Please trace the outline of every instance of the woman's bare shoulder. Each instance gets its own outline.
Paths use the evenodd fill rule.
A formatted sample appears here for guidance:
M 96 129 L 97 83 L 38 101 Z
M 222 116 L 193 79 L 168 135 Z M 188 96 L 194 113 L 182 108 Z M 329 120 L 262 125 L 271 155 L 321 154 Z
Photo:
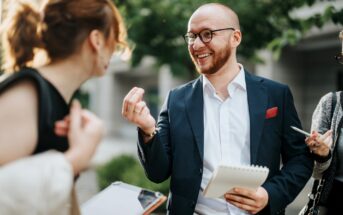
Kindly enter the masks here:
M 29 155 L 34 151 L 38 138 L 38 95 L 34 81 L 28 80 L 20 80 L 8 88 L 0 94 L 0 165 L 19 158 Z

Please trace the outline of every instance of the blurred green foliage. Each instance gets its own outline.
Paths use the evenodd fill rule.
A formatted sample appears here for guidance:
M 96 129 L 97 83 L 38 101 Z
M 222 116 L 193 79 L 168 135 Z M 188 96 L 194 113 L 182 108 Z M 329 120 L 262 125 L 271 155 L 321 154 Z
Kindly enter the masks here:
M 131 155 L 122 155 L 117 157 L 116 157 L 111 160 L 107 163 L 102 166 L 98 167 L 96 171 L 97 173 L 97 178 L 99 187 L 101 190 L 109 186 L 112 182 L 119 181 L 134 185 L 150 190 L 154 191 L 158 191 L 162 193 L 167 196 L 169 192 L 169 180 L 159 184 L 154 183 L 148 180 L 144 172 L 143 168 L 137 159 Z M 162 204 L 157 211 L 165 211 L 165 204 Z
M 195 74 L 194 67 L 188 55 L 187 47 L 184 42 L 182 36 L 187 30 L 187 23 L 189 18 L 195 9 L 201 5 L 210 1 L 204 0 L 135 0 L 113 0 L 119 7 L 125 18 L 128 29 L 129 38 L 135 46 L 132 62 L 134 66 L 138 64 L 145 55 L 156 56 L 159 65 L 166 64 L 170 65 L 174 75 L 186 78 L 192 78 Z M 225 4 L 231 7 L 238 15 L 240 19 L 241 29 L 243 36 L 243 40 L 238 51 L 239 55 L 249 61 L 255 63 L 261 61 L 256 54 L 257 50 L 267 47 L 273 51 L 275 58 L 279 57 L 283 47 L 296 44 L 309 29 L 313 26 L 321 27 L 326 23 L 331 21 L 336 24 L 343 23 L 343 10 L 337 10 L 332 6 L 327 7 L 322 14 L 316 14 L 304 20 L 296 19 L 289 16 L 290 12 L 305 5 L 312 6 L 316 0 L 214 0 L 210 2 L 217 2 Z

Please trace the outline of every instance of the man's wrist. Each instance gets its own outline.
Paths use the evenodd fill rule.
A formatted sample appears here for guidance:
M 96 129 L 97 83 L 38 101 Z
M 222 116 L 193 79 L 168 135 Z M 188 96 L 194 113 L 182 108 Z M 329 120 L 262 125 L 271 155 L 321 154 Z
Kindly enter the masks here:
M 138 131 L 143 137 L 147 138 L 151 138 L 155 136 L 157 132 L 157 130 L 155 126 L 153 129 L 149 129 L 147 132 L 138 127 Z

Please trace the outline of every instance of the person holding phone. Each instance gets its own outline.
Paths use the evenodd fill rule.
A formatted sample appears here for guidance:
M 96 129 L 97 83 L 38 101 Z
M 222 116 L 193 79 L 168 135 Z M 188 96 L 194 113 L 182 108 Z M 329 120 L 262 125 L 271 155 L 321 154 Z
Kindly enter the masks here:
M 341 199 L 341 195 L 343 192 L 343 141 L 342 134 L 343 112 L 342 108 L 343 100 L 342 92 L 340 90 L 339 92 L 329 93 L 322 97 L 316 107 L 312 117 L 311 134 L 306 140 L 308 146 L 313 155 L 315 162 L 313 173 L 313 177 L 316 179 L 325 179 L 320 198 L 319 205 L 327 209 L 329 215 L 337 214 L 338 211 L 343 211 L 343 205 Z

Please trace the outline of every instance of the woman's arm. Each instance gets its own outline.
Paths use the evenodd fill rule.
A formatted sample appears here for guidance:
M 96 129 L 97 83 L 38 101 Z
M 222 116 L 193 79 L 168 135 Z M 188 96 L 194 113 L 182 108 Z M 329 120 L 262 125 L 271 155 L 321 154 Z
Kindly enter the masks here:
M 8 88 L 7 90 L 0 94 L 0 165 L 4 164 L 9 162 L 32 154 L 36 146 L 38 138 L 38 98 L 36 89 L 34 83 L 28 80 L 23 80 Z
M 331 133 L 327 131 L 329 131 L 331 127 L 331 115 L 332 97 L 333 93 L 329 93 L 321 98 L 313 114 L 312 119 L 311 130 L 317 132 L 321 134 L 327 134 L 327 136 L 330 136 L 329 138 L 325 138 L 327 141 L 320 141 L 313 142 L 313 138 L 309 138 L 307 142 L 312 146 L 314 146 L 312 153 L 316 154 L 320 157 L 321 155 L 324 159 L 316 160 L 315 163 L 313 173 L 313 177 L 317 179 L 321 178 L 324 171 L 330 166 L 331 162 L 331 157 L 325 158 L 325 153 L 320 153 L 326 151 L 324 145 L 325 144 L 331 146 L 332 143 L 328 142 L 330 137 L 331 139 Z M 322 150 L 318 151 L 317 146 L 322 146 Z M 327 156 L 331 155 L 328 152 Z
M 92 113 L 86 110 L 82 110 L 80 104 L 74 101 L 72 105 L 70 116 L 66 120 L 57 122 L 55 132 L 59 135 L 68 136 L 70 147 L 64 154 L 60 152 L 51 151 L 36 155 L 19 159 L 4 165 L 0 167 L 0 203 L 0 214 L 24 214 L 29 211 L 35 214 L 63 214 L 68 212 L 74 175 L 78 174 L 87 167 L 104 133 L 104 127 L 102 121 Z

